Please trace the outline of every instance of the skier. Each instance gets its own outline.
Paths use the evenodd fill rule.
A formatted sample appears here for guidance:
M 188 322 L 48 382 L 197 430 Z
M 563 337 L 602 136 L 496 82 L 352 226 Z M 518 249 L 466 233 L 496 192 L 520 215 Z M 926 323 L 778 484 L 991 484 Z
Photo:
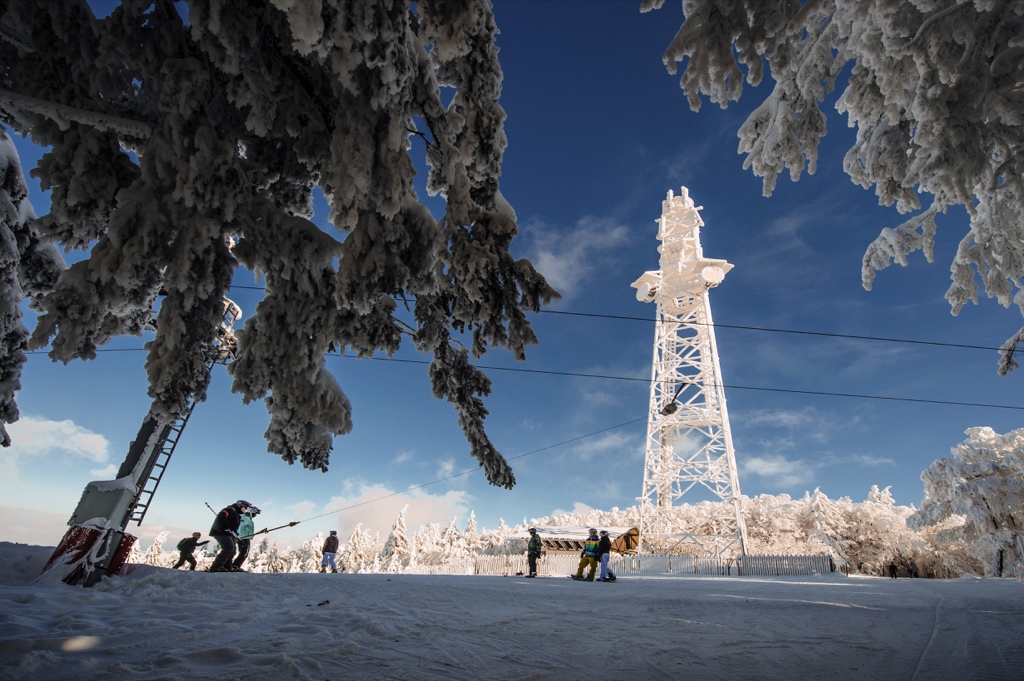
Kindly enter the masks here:
M 191 537 L 184 538 L 178 542 L 177 547 L 180 553 L 179 559 L 172 569 L 178 569 L 187 562 L 190 566 L 189 570 L 194 571 L 196 566 L 197 562 L 193 554 L 197 547 L 205 545 L 210 541 L 199 542 L 198 540 L 201 536 L 201 532 L 194 532 Z
M 616 577 L 608 566 L 610 557 L 611 545 L 609 534 L 606 530 L 601 530 L 598 551 L 598 556 L 600 563 L 600 572 L 599 581 L 606 582 L 611 582 L 616 581 Z
M 530 535 L 527 554 L 529 567 L 529 572 L 528 577 L 537 577 L 537 562 L 540 557 L 542 548 L 542 541 L 535 528 L 531 527 L 528 531 Z
M 208 571 L 212 572 L 231 572 L 231 566 L 236 550 L 241 515 L 253 505 L 244 500 L 240 500 L 235 503 L 222 509 L 217 515 L 209 533 L 218 543 L 220 550 Z
M 589 566 L 589 573 L 585 581 L 594 581 L 596 571 L 598 563 L 598 552 L 600 542 L 596 528 L 589 528 L 589 535 L 584 543 L 584 548 L 581 554 L 581 558 L 576 575 L 571 575 L 573 579 L 580 580 L 584 580 L 583 573 L 584 569 Z
M 333 574 L 338 572 L 335 562 L 335 556 L 339 547 L 339 541 L 336 530 L 331 530 L 329 536 L 325 541 L 322 550 L 322 560 L 320 570 L 321 574 L 325 572 L 329 563 Z
M 247 557 L 250 549 L 252 537 L 254 533 L 254 525 L 253 518 L 261 512 L 258 507 L 253 506 L 240 516 L 240 520 L 238 532 L 238 554 L 234 559 L 230 567 L 231 571 L 244 571 L 241 567 Z

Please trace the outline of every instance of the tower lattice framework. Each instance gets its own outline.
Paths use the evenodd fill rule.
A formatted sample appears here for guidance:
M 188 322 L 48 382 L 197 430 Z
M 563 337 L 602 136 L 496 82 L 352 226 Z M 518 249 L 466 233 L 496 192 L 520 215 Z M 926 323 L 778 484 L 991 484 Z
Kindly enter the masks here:
M 685 186 L 678 197 L 671 190 L 663 202 L 658 234 L 661 270 L 645 272 L 633 285 L 641 302 L 656 302 L 657 312 L 643 486 L 641 500 L 641 551 L 730 556 L 745 555 L 746 535 L 735 456 L 730 429 L 708 291 L 719 284 L 733 266 L 724 260 L 704 258 L 700 242 L 700 227 L 704 224 Z M 693 526 L 680 528 L 673 515 L 673 506 L 694 489 L 705 489 L 723 503 L 695 504 L 702 512 Z

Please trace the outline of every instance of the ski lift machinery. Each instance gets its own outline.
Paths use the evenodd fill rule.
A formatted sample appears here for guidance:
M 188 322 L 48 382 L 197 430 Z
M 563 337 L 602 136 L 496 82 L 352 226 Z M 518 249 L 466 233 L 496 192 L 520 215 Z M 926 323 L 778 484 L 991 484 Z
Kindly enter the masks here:
M 69 584 L 91 586 L 108 574 L 119 574 L 137 537 L 125 532 L 131 522 L 141 525 L 181 435 L 195 406 L 195 399 L 190 395 L 185 405 L 172 421 L 157 418 L 152 411 L 147 414 L 114 480 L 89 482 L 68 524 L 69 528 L 44 568 L 44 573 L 54 570 L 64 572 L 63 581 Z M 224 297 L 224 313 L 215 338 L 201 349 L 206 372 L 210 373 L 216 364 L 226 364 L 234 359 L 237 347 L 233 326 L 241 316 L 241 308 L 229 299 Z

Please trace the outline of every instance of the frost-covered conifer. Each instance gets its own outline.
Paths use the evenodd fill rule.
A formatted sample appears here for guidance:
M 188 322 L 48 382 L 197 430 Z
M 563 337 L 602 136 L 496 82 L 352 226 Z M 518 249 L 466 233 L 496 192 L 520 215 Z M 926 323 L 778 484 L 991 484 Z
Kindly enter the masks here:
M 271 418 L 266 434 L 269 451 L 308 468 L 326 470 L 334 437 L 352 429 L 349 399 L 325 366 L 326 353 L 393 354 L 406 334 L 416 348 L 433 357 L 429 370 L 433 394 L 452 402 L 472 452 L 493 485 L 513 487 L 514 475 L 483 429 L 490 380 L 470 362 L 492 347 L 505 347 L 520 359 L 536 338 L 525 316 L 557 295 L 527 260 L 514 261 L 508 248 L 517 231 L 515 214 L 497 187 L 505 141 L 493 13 L 489 0 L 384 0 L 377 2 L 211 2 L 159 0 L 125 0 L 105 19 L 96 19 L 85 0 L 18 0 L 0 3 L 0 121 L 51 149 L 32 172 L 51 193 L 52 211 L 37 222 L 41 233 L 66 249 L 85 249 L 89 256 L 71 266 L 39 304 L 43 313 L 29 342 L 58 361 L 95 357 L 96 348 L 119 334 L 140 335 L 157 314 L 156 337 L 147 343 L 147 367 L 154 413 L 172 420 L 189 399 L 203 400 L 209 379 L 197 349 L 214 338 L 233 273 L 240 264 L 262 276 L 267 291 L 239 334 L 238 356 L 228 369 L 244 402 L 263 399 Z M 412 148 L 425 148 L 428 192 L 445 198 L 445 213 L 436 219 L 413 189 Z M 0 337 L 0 367 L 15 384 L 23 333 Z M 314 187 L 324 191 L 334 229 L 324 231 L 310 220 Z M 49 263 L 21 258 L 26 280 L 42 281 Z M 10 320 L 21 296 L 4 296 L 0 315 Z M 0 423 L 17 417 L 9 408 Z
M 347 548 L 341 557 L 339 566 L 348 572 L 354 573 L 366 570 L 372 572 L 372 567 L 376 564 L 380 548 L 378 541 L 378 534 L 363 528 L 361 524 L 357 524 L 349 538 Z
M 915 215 L 894 229 L 886 228 L 864 254 L 862 274 L 864 288 L 870 289 L 877 271 L 895 262 L 905 265 L 907 256 L 920 249 L 931 262 L 936 215 L 960 204 L 970 214 L 970 227 L 951 266 L 951 286 L 945 294 L 955 315 L 967 301 L 977 302 L 978 278 L 986 294 L 1008 307 L 1014 302 L 1024 314 L 1024 101 L 1024 6 L 1021 2 L 906 0 L 734 0 L 683 0 L 684 22 L 662 58 L 671 74 L 684 61 L 681 84 L 694 111 L 700 108 L 702 95 L 723 107 L 741 97 L 744 79 L 757 86 L 767 67 L 775 89 L 739 129 L 739 152 L 747 154 L 744 166 L 763 178 L 765 196 L 772 194 L 778 174 L 787 170 L 795 182 L 804 169 L 815 173 L 819 141 L 826 131 L 826 115 L 818 108 L 844 68 L 852 69 L 836 107 L 857 130 L 856 142 L 846 155 L 843 167 L 857 185 L 874 188 L 881 203 Z M 1004 345 L 1001 373 L 1015 369 L 1014 350 L 1024 336 L 1024 328 Z M 642 0 L 641 11 L 660 8 L 665 0 Z
M 21 386 L 20 379 L 29 333 L 22 321 L 21 301 L 28 297 L 30 306 L 37 309 L 40 298 L 53 287 L 64 265 L 58 250 L 52 245 L 42 243 L 33 222 L 35 214 L 27 198 L 27 186 L 17 153 L 6 131 L 0 128 L 0 445 L 9 446 L 11 442 L 5 426 L 18 420 L 19 414 L 14 395 Z
M 956 516 L 962 517 L 962 522 L 937 533 L 934 538 L 941 548 L 943 543 L 962 544 L 985 568 L 986 574 L 1001 575 L 1015 562 L 1024 560 L 1024 428 L 1001 435 L 988 427 L 976 427 L 966 430 L 967 439 L 951 450 L 952 458 L 940 458 L 921 474 L 925 489 L 925 496 L 918 511 L 909 518 L 909 524 L 918 528 L 936 525 Z
M 405 505 L 399 512 L 394 524 L 381 552 L 379 564 L 381 571 L 389 573 L 401 573 L 410 563 L 412 556 L 412 547 L 407 534 L 405 517 L 409 505 Z

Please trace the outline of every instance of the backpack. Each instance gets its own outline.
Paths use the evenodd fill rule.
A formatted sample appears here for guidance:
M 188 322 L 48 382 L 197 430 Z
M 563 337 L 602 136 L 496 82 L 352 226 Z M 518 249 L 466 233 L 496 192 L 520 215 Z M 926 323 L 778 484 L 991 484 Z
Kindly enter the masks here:
M 188 538 L 183 538 L 176 545 L 178 550 L 181 551 L 185 550 L 185 545 L 188 540 Z

